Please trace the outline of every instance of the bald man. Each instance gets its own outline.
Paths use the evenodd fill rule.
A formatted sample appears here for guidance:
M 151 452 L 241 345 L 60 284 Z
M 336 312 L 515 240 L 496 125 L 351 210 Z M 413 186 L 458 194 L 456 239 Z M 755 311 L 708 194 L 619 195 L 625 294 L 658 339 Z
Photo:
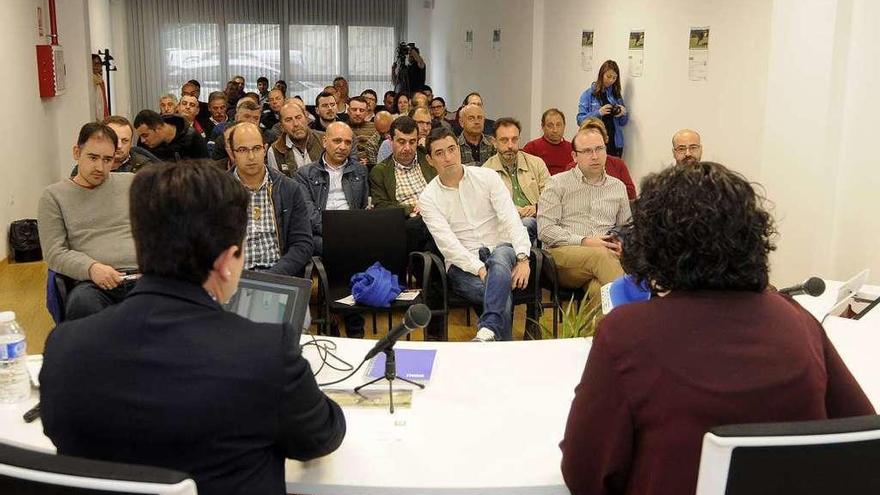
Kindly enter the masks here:
M 672 139 L 672 146 L 673 156 L 677 165 L 695 165 L 701 161 L 702 154 L 701 137 L 696 131 L 689 129 L 682 129 L 675 133 Z
M 474 104 L 468 104 L 459 111 L 459 120 L 462 130 L 458 140 L 461 156 L 461 163 L 465 165 L 481 166 L 492 156 L 496 154 L 494 140 L 491 136 L 484 134 L 485 115 L 482 106 Z
M 377 133 L 369 144 L 371 155 L 371 163 L 379 163 L 383 161 L 391 155 L 390 134 L 389 134 L 394 118 L 389 112 L 383 110 L 377 113 L 374 119 L 374 123 Z
M 323 246 L 321 217 L 325 210 L 337 210 L 366 209 L 368 205 L 368 168 L 351 155 L 354 138 L 354 132 L 346 123 L 334 122 L 329 124 L 323 138 L 324 151 L 318 160 L 297 170 L 295 177 L 307 194 L 306 200 L 310 203 L 311 218 L 315 255 L 321 255 Z M 362 338 L 364 334 L 364 320 L 358 315 L 346 316 L 346 336 L 351 337 Z M 338 335 L 338 329 L 331 326 L 331 333 Z

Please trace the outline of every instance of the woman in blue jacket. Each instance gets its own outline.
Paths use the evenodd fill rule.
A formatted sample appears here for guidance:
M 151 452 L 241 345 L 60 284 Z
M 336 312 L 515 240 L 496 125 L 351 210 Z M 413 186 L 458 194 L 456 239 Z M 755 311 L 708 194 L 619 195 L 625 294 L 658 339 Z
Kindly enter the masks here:
M 588 118 L 593 117 L 601 119 L 605 125 L 610 139 L 607 145 L 607 154 L 618 157 L 622 156 L 624 141 L 622 127 L 627 124 L 629 116 L 622 97 L 619 76 L 620 72 L 617 63 L 612 60 L 606 60 L 600 68 L 597 80 L 580 96 L 578 108 L 577 121 L 578 125 Z

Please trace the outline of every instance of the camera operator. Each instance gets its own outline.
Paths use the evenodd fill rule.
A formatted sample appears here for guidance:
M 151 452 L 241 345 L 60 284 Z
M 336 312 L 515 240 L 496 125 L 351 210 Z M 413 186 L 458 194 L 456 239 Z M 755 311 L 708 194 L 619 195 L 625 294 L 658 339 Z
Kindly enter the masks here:
M 408 94 L 421 89 L 425 85 L 426 77 L 426 64 L 424 60 L 421 56 L 419 50 L 414 43 L 402 43 L 397 47 L 396 60 L 392 66 L 392 80 L 397 93 L 403 92 Z

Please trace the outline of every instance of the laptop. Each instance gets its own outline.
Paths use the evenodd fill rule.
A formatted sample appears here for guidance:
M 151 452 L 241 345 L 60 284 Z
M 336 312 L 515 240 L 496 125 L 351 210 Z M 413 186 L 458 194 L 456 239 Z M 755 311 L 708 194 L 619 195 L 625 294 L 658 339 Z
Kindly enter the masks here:
M 290 323 L 296 331 L 306 330 L 310 324 L 308 305 L 311 293 L 311 281 L 306 279 L 276 274 L 246 270 L 242 273 L 237 291 L 224 308 L 254 322 L 267 323 Z M 295 341 L 299 341 L 299 335 Z

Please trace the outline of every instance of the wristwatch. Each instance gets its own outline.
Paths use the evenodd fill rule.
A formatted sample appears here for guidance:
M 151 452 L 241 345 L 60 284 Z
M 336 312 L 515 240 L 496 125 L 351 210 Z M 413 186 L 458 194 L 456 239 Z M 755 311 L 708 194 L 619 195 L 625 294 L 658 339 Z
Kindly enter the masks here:
M 518 253 L 516 256 L 516 258 L 517 262 L 521 262 L 528 261 L 529 257 L 527 254 L 523 253 Z

